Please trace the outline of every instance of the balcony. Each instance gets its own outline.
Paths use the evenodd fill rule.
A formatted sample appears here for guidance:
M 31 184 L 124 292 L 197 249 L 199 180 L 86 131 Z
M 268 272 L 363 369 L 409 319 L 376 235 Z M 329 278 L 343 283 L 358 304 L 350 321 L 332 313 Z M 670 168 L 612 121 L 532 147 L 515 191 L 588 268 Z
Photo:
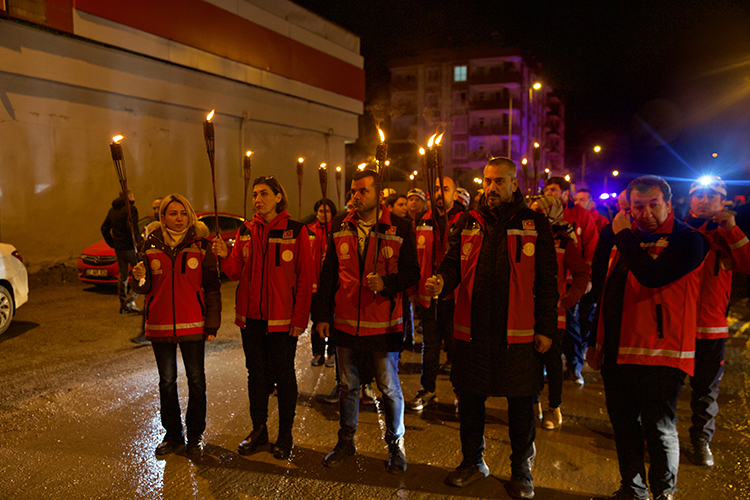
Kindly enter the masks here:
M 507 125 L 492 125 L 478 126 L 478 125 L 470 127 L 469 131 L 469 135 L 474 136 L 507 136 L 509 127 Z M 511 135 L 519 135 L 521 131 L 520 125 L 513 125 L 511 129 Z
M 416 78 L 394 78 L 391 83 L 391 89 L 397 91 L 418 91 L 418 83 Z
M 473 74 L 469 76 L 469 84 L 472 85 L 501 84 L 515 83 L 520 84 L 522 83 L 522 75 L 518 72 L 513 71 L 511 72 L 505 72 L 493 74 Z
M 511 101 L 507 98 L 503 99 L 481 100 L 472 100 L 470 104 L 470 110 L 479 110 L 502 109 L 508 109 Z

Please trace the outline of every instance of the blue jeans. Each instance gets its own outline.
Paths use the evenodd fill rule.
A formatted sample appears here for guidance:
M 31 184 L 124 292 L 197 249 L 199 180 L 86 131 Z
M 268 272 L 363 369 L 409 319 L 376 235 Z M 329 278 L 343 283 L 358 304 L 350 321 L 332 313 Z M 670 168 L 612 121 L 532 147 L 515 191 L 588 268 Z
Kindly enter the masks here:
M 156 342 L 152 343 L 159 373 L 160 409 L 162 424 L 166 431 L 165 441 L 183 441 L 183 431 L 177 386 L 177 370 L 176 351 L 179 344 L 188 381 L 189 396 L 186 417 L 186 423 L 188 439 L 198 439 L 206 429 L 206 382 L 204 366 L 204 341 L 190 341 L 177 344 Z
M 676 426 L 676 407 L 685 373 L 673 367 L 620 364 L 605 361 L 601 371 L 604 383 L 607 407 L 614 434 L 621 477 L 622 488 L 636 498 L 649 498 L 649 491 L 647 486 L 644 453 L 644 437 L 648 447 L 650 462 L 648 480 L 653 496 L 676 491 L 677 475 L 679 463 L 679 444 Z
M 366 370 L 366 365 L 371 365 L 377 385 L 383 396 L 385 409 L 386 431 L 385 440 L 389 443 L 395 442 L 404 435 L 405 430 L 404 421 L 404 401 L 398 374 L 399 352 L 377 352 L 357 351 L 349 348 L 337 347 L 336 353 L 338 363 L 341 388 L 339 401 L 340 421 L 339 438 L 343 440 L 352 440 L 356 431 L 358 416 L 360 392 L 360 373 Z
M 580 371 L 583 367 L 588 341 L 589 332 L 584 330 L 590 328 L 593 309 L 592 304 L 580 301 L 574 307 L 566 311 L 566 333 L 563 338 L 562 347 L 562 351 L 566 358 L 566 368 L 569 370 Z

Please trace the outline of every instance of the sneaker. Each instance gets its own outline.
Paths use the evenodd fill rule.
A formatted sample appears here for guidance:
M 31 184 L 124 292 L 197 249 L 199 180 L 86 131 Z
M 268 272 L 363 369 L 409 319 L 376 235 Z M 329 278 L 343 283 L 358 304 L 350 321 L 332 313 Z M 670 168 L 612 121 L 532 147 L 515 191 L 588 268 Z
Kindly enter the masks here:
M 482 460 L 481 464 L 473 465 L 461 465 L 447 476 L 446 481 L 448 484 L 456 487 L 465 487 L 477 480 L 485 478 L 489 476 L 489 470 L 485 462 Z
M 440 366 L 440 371 L 442 374 L 449 375 L 451 374 L 452 367 L 452 363 L 453 362 L 449 361 L 444 364 Z
M 335 356 L 333 355 L 328 355 L 325 361 L 325 366 L 330 368 L 335 366 Z
M 180 440 L 169 440 L 165 438 L 163 442 L 155 448 L 155 454 L 158 456 L 162 456 L 177 452 L 181 450 L 184 446 L 184 441 Z
M 151 345 L 150 341 L 146 339 L 145 334 L 142 334 L 138 336 L 130 339 L 130 341 L 136 344 L 143 346 L 147 345 Z
M 204 450 L 205 444 L 202 436 L 199 436 L 195 438 L 188 438 L 186 449 L 186 453 L 189 455 L 202 455 Z
M 254 452 L 259 447 L 269 443 L 267 427 L 265 424 L 254 429 L 238 446 L 238 453 L 241 455 L 248 455 Z
M 564 380 L 573 381 L 576 385 L 583 386 L 584 384 L 584 379 L 582 375 L 580 370 L 569 369 L 564 372 Z
M 538 420 L 542 420 L 544 417 L 544 413 L 541 401 L 540 403 L 535 403 L 534 407 L 536 415 Z
M 356 449 L 352 440 L 347 440 L 339 439 L 335 447 L 324 459 L 323 464 L 325 467 L 332 468 L 339 466 L 346 458 L 355 454 L 356 453 Z
M 512 498 L 521 499 L 529 499 L 533 498 L 535 494 L 532 481 L 526 477 L 513 475 L 511 479 L 508 492 Z
M 640 498 L 632 495 L 621 488 L 616 491 L 616 492 L 609 496 L 603 497 L 596 497 L 591 500 L 648 500 L 649 497 Z
M 427 406 L 438 403 L 438 399 L 435 392 L 430 392 L 423 388 L 420 389 L 414 398 L 408 402 L 409 408 L 415 411 L 423 410 Z
M 674 500 L 674 494 L 672 493 L 663 493 L 659 495 L 654 497 L 654 500 Z
M 545 411 L 544 416 L 542 423 L 542 427 L 548 430 L 552 430 L 560 427 L 562 423 L 562 416 L 561 411 L 559 407 L 555 408 L 549 408 Z
M 140 309 L 136 307 L 122 306 L 119 311 L 120 314 L 135 314 L 140 313 Z
M 362 404 L 369 405 L 375 404 L 377 397 L 371 384 L 367 383 L 362 385 L 362 391 L 361 400 Z
M 327 395 L 324 399 L 325 402 L 331 404 L 335 404 L 339 402 L 340 392 L 340 385 L 337 383 L 329 395 Z
M 711 467 L 714 465 L 714 461 L 712 453 L 709 446 L 709 442 L 705 440 L 697 440 L 692 443 L 690 455 L 690 459 L 695 465 Z
M 325 361 L 324 356 L 325 355 L 317 354 L 312 357 L 312 358 L 310 362 L 311 366 L 319 366 L 323 365 Z
M 400 474 L 404 472 L 407 467 L 405 455 L 404 439 L 402 437 L 393 442 L 388 444 L 389 458 L 387 470 L 390 474 Z

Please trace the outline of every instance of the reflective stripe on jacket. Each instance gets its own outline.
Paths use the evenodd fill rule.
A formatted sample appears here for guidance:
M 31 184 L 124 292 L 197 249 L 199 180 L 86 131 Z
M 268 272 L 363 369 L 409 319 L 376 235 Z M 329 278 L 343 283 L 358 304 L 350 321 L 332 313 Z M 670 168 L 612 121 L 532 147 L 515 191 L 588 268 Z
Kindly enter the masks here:
M 428 210 L 422 217 L 416 229 L 416 233 L 417 253 L 420 266 L 420 279 L 417 291 L 418 301 L 424 308 L 430 308 L 431 298 L 426 291 L 426 280 L 431 277 L 439 267 L 443 260 L 447 251 L 447 243 L 450 235 L 450 231 L 445 231 L 442 238 L 438 238 L 433 247 L 434 231 L 434 227 L 435 223 L 432 219 L 432 210 Z M 461 210 L 451 210 L 448 220 L 449 228 L 453 227 L 464 212 Z M 433 248 L 437 249 L 437 256 L 434 268 L 433 267 Z M 447 295 L 444 300 L 452 299 L 453 295 Z

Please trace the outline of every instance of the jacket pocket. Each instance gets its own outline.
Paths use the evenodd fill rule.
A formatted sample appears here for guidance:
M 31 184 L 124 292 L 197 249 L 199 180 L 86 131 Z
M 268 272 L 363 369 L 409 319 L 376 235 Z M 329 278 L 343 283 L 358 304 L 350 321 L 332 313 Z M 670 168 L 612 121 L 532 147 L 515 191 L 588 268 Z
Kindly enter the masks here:
M 204 318 L 205 318 L 206 312 L 206 310 L 199 291 L 196 291 L 196 296 L 201 309 L 201 313 Z

